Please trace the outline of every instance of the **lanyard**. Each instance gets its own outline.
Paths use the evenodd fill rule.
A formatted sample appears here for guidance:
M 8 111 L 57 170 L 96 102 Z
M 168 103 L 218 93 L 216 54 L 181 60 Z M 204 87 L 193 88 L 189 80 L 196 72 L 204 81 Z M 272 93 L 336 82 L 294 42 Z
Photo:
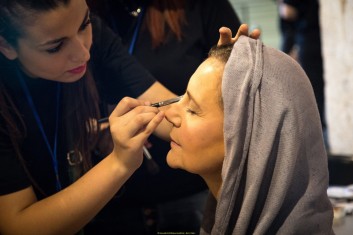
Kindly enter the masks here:
M 142 6 L 141 11 L 138 16 L 138 20 L 134 31 L 133 37 L 130 44 L 129 49 L 128 51 L 130 55 L 132 55 L 136 44 L 136 42 L 138 35 L 139 29 L 140 29 L 144 13 L 144 6 L 143 8 Z M 148 171 L 152 173 L 152 174 L 156 174 L 159 170 L 159 166 L 157 164 L 153 159 L 147 148 L 144 145 L 143 150 L 145 155 L 148 159 L 147 164 Z
M 144 13 L 144 6 L 143 8 L 142 6 L 141 11 L 138 16 L 138 19 L 137 24 L 135 28 L 134 32 L 129 48 L 129 54 L 132 54 L 134 50 L 136 42 L 138 35 L 139 30 L 141 26 L 142 21 Z
M 60 93 L 60 87 L 61 89 L 60 83 L 57 83 L 56 105 L 56 110 L 55 131 L 54 144 L 53 149 L 52 149 L 48 139 L 36 108 L 26 83 L 25 82 L 23 76 L 20 71 L 17 70 L 17 73 L 20 79 L 19 79 L 24 92 L 26 96 L 27 100 L 35 118 L 38 128 L 39 128 L 43 138 L 45 142 L 52 159 L 52 162 L 55 174 L 56 182 L 56 191 L 60 191 L 62 187 L 61 186 L 58 169 L 57 152 L 57 143 L 58 131 L 59 115 Z

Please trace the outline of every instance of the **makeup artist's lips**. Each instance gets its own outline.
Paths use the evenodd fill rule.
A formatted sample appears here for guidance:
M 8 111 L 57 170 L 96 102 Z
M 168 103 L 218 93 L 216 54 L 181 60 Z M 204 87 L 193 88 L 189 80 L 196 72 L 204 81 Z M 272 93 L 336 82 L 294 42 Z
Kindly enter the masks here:
M 80 74 L 86 71 L 86 64 L 83 64 L 85 65 L 80 66 L 68 71 L 69 73 L 76 74 Z

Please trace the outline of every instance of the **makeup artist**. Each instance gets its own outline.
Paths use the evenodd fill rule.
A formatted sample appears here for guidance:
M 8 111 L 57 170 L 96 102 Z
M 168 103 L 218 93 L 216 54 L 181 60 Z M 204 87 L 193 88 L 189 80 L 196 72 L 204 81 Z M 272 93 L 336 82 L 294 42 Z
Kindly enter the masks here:
M 176 96 L 162 86 L 131 57 L 123 48 L 119 39 L 96 18 L 90 16 L 85 0 L 0 0 L 0 173 L 0 234 L 73 234 L 79 231 L 97 214 L 142 163 L 142 147 L 146 139 L 163 119 L 163 112 L 140 101 L 121 100 L 111 115 L 109 121 L 114 143 L 114 150 L 93 167 L 90 157 L 95 145 L 99 128 L 96 121 L 101 117 L 100 100 L 116 103 L 124 96 L 128 95 L 152 102 Z M 159 125 L 156 133 L 162 136 L 168 131 L 167 126 Z M 223 42 L 234 41 L 227 32 L 221 35 Z M 129 110 L 134 110 L 127 116 L 121 116 Z

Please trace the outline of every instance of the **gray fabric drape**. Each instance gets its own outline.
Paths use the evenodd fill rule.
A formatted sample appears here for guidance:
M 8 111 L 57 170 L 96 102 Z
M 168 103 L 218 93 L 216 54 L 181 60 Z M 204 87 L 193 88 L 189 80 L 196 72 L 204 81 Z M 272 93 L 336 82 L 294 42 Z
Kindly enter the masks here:
M 221 188 L 218 203 L 210 195 L 206 208 L 201 234 L 234 234 L 238 235 L 247 234 L 333 234 L 332 227 L 333 213 L 331 204 L 327 196 L 328 178 L 327 157 L 324 144 L 319 115 L 312 88 L 306 75 L 298 64 L 291 58 L 278 50 L 264 46 L 261 41 L 242 36 L 235 44 L 223 75 L 222 86 L 222 91 L 224 103 L 224 133 L 226 153 L 222 171 L 223 184 Z

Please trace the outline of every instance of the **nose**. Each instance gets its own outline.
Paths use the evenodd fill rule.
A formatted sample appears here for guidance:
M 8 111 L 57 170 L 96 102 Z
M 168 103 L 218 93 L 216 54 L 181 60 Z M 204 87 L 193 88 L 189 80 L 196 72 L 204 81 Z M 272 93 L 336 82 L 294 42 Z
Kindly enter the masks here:
M 72 39 L 72 44 L 70 52 L 70 60 L 75 63 L 83 63 L 87 62 L 90 58 L 90 51 L 89 53 L 90 46 L 90 42 L 79 36 L 76 37 Z
M 170 122 L 173 126 L 174 127 L 180 127 L 181 123 L 181 119 L 180 112 L 181 110 L 180 103 L 175 103 L 171 105 L 170 106 L 165 112 L 165 116 L 166 120 Z

